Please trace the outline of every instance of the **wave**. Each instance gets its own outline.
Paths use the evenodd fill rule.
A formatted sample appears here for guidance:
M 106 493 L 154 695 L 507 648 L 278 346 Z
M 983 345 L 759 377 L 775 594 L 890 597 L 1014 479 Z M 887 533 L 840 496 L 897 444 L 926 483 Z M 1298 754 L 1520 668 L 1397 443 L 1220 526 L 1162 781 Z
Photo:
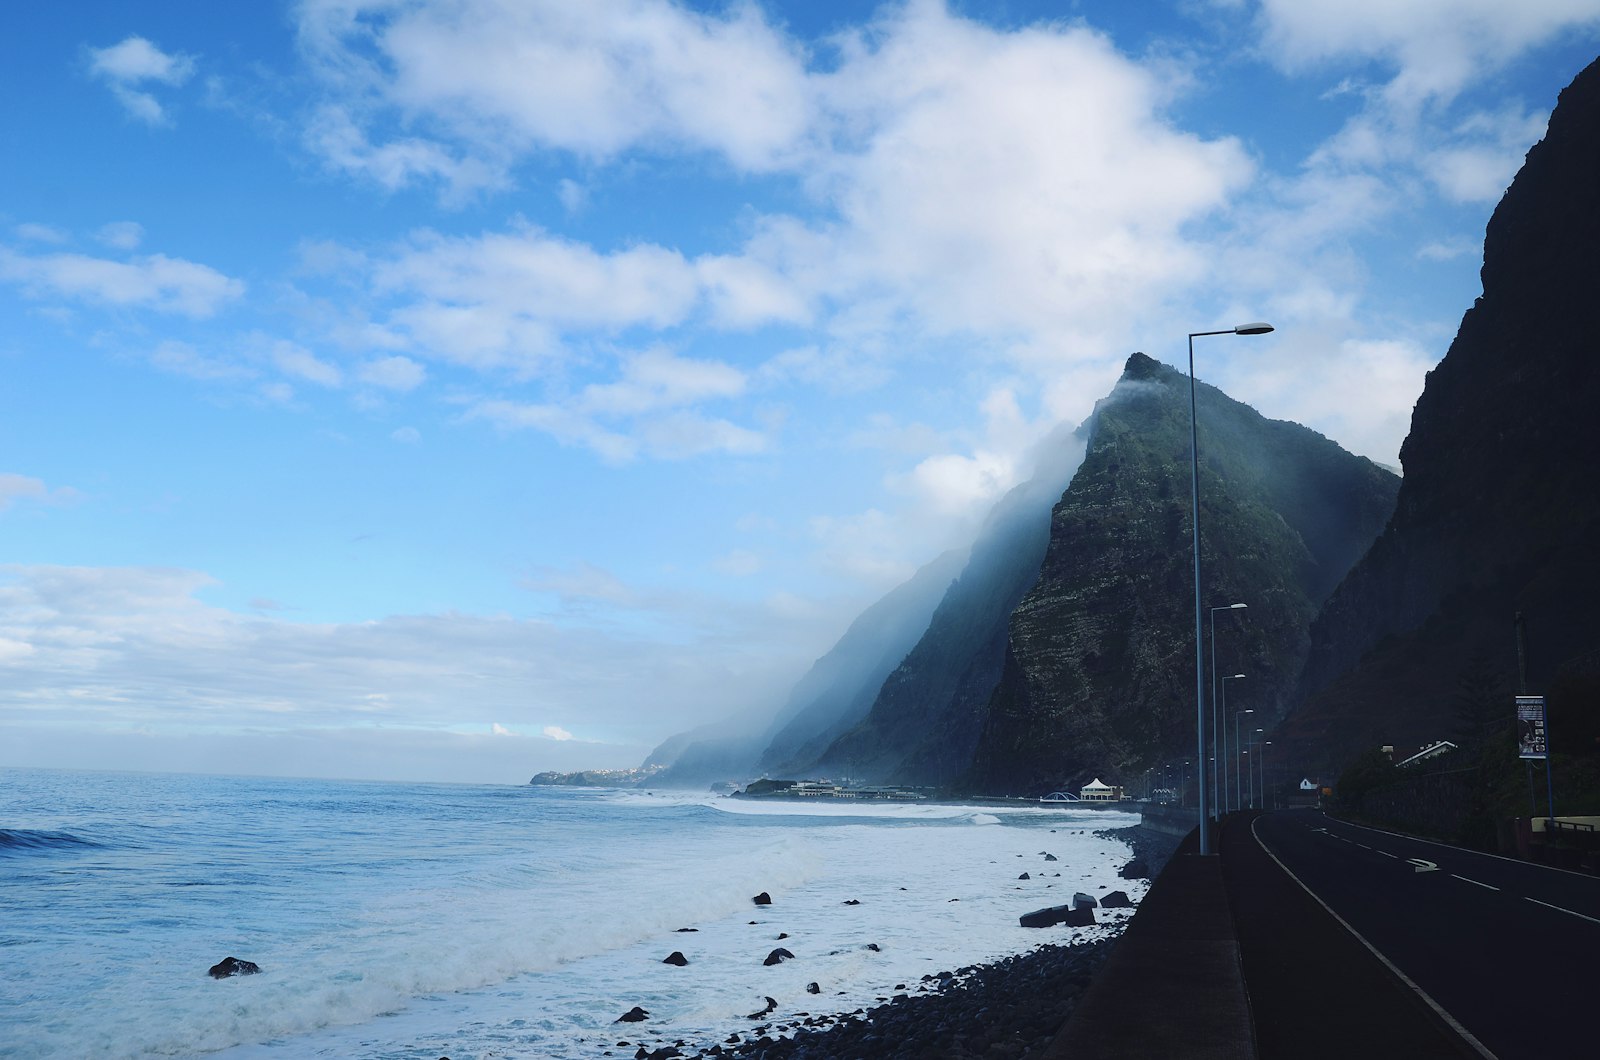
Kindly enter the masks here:
M 0 854 L 90 848 L 102 845 L 90 839 L 68 833 L 25 829 L 10 829 L 0 828 Z

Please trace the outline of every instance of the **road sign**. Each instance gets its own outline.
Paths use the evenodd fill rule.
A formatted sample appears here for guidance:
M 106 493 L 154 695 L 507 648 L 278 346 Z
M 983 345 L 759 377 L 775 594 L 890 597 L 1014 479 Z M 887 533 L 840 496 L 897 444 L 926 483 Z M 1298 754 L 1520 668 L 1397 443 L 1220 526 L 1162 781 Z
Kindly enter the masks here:
M 1547 759 L 1545 697 L 1541 695 L 1518 695 L 1516 700 L 1519 759 Z

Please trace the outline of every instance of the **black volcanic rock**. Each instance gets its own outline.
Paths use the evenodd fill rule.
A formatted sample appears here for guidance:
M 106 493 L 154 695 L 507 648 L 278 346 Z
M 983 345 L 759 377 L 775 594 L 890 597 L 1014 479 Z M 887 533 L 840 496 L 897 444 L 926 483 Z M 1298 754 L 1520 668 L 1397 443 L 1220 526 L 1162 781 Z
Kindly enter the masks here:
M 1600 494 L 1595 489 L 1600 456 L 1600 355 L 1600 65 L 1597 60 L 1562 92 L 1543 141 L 1535 145 L 1487 224 L 1481 296 L 1467 312 L 1446 355 L 1428 376 L 1401 453 L 1405 475 L 1393 516 L 1381 536 L 1324 607 L 1312 630 L 1312 648 L 1300 687 L 1306 701 L 1275 737 L 1283 753 L 1309 770 L 1339 768 L 1361 751 L 1385 743 L 1407 746 L 1452 734 L 1457 723 L 1451 692 L 1475 669 L 1496 679 L 1507 696 L 1517 687 L 1515 616 L 1523 614 L 1527 631 L 1527 673 L 1533 691 L 1542 691 L 1564 676 L 1600 669 L 1595 602 L 1600 596 Z
M 1052 513 L 1051 538 L 1037 581 L 1011 616 L 1005 661 L 965 786 L 989 793 L 1033 794 L 1081 784 L 1098 774 L 1114 781 L 1194 750 L 1195 690 L 1188 377 L 1139 353 L 1132 355 L 1114 392 L 1100 403 L 1088 424 L 1088 454 Z M 1217 662 L 1224 671 L 1250 675 L 1238 702 L 1268 719 L 1287 705 L 1307 650 L 1307 630 L 1318 606 L 1372 541 L 1390 514 L 1398 484 L 1395 476 L 1299 424 L 1271 420 L 1203 383 L 1199 388 L 1203 594 L 1207 606 L 1246 602 L 1250 610 L 1219 614 Z
M 208 974 L 213 978 L 219 979 L 242 975 L 258 974 L 261 969 L 256 963 L 247 960 L 243 960 L 230 956 L 212 966 L 208 970 Z

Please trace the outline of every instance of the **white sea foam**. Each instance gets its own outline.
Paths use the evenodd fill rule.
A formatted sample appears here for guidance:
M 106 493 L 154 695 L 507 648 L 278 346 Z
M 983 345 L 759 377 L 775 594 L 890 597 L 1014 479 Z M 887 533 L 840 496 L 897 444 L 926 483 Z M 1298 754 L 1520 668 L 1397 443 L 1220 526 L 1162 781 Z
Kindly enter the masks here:
M 1143 884 L 1115 878 L 1128 848 L 1091 832 L 1137 821 L 1126 814 L 921 804 L 818 805 L 693 797 L 262 782 L 247 790 L 186 778 L 171 782 L 170 805 L 132 799 L 114 784 L 81 795 L 80 817 L 54 792 L 17 825 L 91 836 L 100 846 L 12 858 L 0 880 L 8 984 L 24 984 L 0 993 L 0 1040 L 18 1056 L 184 1055 L 216 1050 L 229 1059 L 374 1056 L 432 1060 L 442 1054 L 596 1057 L 619 1038 L 719 1041 L 773 996 L 783 1012 L 851 1010 L 937 972 L 1073 937 L 1069 929 L 1021 929 L 1020 913 L 1112 887 L 1140 896 Z M 227 954 L 259 962 L 261 975 L 213 982 L 203 969 Z M 117 813 L 164 821 L 158 832 L 112 826 Z M 652 1012 L 647 1024 L 612 1026 L 634 1004 Z M 780 944 L 796 959 L 768 968 L 761 961 Z M 674 949 L 691 962 L 681 969 L 660 963 Z M 751 903 L 760 891 L 771 893 L 771 907 Z M 1079 929 L 1084 939 L 1115 928 Z

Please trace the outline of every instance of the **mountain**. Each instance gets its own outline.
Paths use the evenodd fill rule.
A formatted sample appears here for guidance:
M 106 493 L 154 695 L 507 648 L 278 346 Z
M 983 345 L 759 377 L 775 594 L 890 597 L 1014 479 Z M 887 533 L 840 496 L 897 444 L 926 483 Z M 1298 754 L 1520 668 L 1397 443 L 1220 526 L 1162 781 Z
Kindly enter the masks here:
M 741 717 L 673 736 L 657 747 L 642 765 L 664 767 L 650 781 L 657 786 L 701 786 L 719 780 L 740 780 L 764 771 L 783 774 L 797 764 L 813 760 L 841 732 L 858 722 L 870 707 L 878 688 L 926 628 L 932 613 L 965 560 L 964 552 L 954 549 L 936 558 L 860 614 L 830 651 L 816 661 L 795 686 L 787 700 L 767 724 Z
M 1526 625 L 1526 673 L 1533 692 L 1600 667 L 1595 607 L 1600 595 L 1600 495 L 1595 489 L 1600 461 L 1600 296 L 1600 66 L 1598 59 L 1563 90 L 1543 140 L 1534 146 L 1489 221 L 1483 246 L 1482 295 L 1465 314 L 1453 343 L 1427 380 L 1401 453 L 1405 474 L 1393 515 L 1371 550 L 1340 585 L 1313 625 L 1311 653 L 1299 691 L 1305 702 L 1274 737 L 1309 768 L 1337 768 L 1361 750 L 1387 742 L 1401 747 L 1448 735 L 1457 724 L 1455 695 L 1464 678 L 1483 668 L 1499 682 L 1508 711 L 1519 678 L 1515 624 L 1520 613 Z M 1561 739 L 1552 718 L 1552 741 Z
M 1010 491 L 991 512 L 958 579 L 951 584 L 915 646 L 882 682 L 865 717 L 804 766 L 808 772 L 917 785 L 946 786 L 969 766 L 991 691 L 999 677 L 1005 654 L 1007 621 L 1019 601 L 1036 580 L 1049 538 L 1049 511 L 1083 456 L 1081 436 L 1052 436 L 1034 477 Z
M 1112 394 L 1100 402 L 1088 424 L 1087 455 L 1052 514 L 1048 543 L 1036 581 L 1011 615 L 1001 669 L 962 788 L 989 793 L 1033 793 L 1101 778 L 1127 784 L 1147 768 L 1194 752 L 1195 701 L 1188 377 L 1141 354 L 1133 354 Z M 1229 691 L 1229 702 L 1269 720 L 1287 707 L 1309 647 L 1308 629 L 1317 609 L 1386 523 L 1399 486 L 1395 476 L 1299 424 L 1272 420 L 1202 383 L 1198 395 L 1203 580 L 1206 606 L 1245 602 L 1249 610 L 1224 612 L 1218 625 L 1217 661 L 1223 673 L 1244 672 L 1249 678 Z
M 940 600 L 961 570 L 967 554 L 962 550 L 950 550 L 923 567 L 910 579 L 859 616 L 834 648 L 818 660 L 797 685 L 768 735 L 758 763 L 762 770 L 782 776 L 807 769 L 842 732 L 855 725 L 868 713 L 883 682 L 919 640 Z

